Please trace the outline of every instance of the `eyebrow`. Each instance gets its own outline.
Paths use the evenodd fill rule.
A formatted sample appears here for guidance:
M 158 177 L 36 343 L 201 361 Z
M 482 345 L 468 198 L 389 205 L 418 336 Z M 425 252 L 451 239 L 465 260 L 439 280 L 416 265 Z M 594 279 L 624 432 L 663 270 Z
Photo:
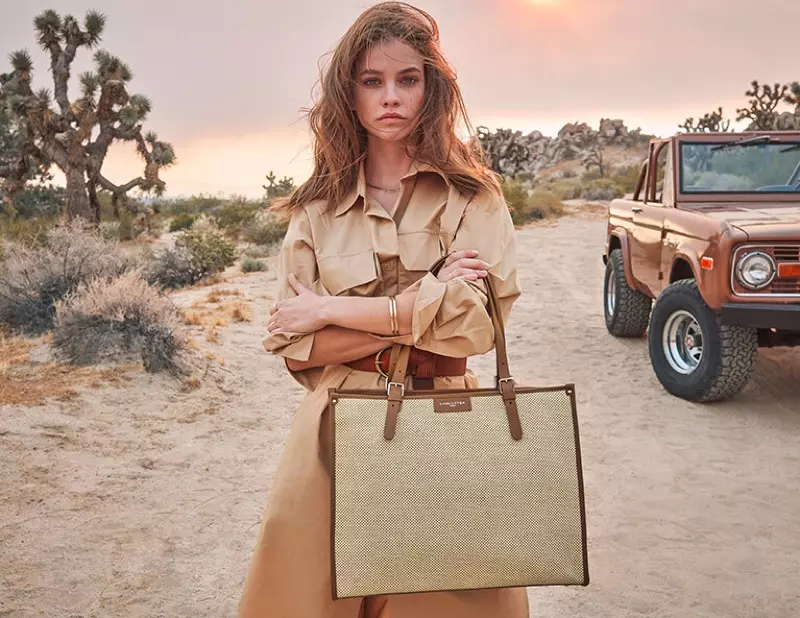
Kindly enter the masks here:
M 369 74 L 376 75 L 382 75 L 382 72 L 374 69 L 363 69 L 359 75 L 361 76 Z M 400 74 L 405 74 L 415 72 L 422 72 L 418 67 L 412 66 L 413 67 L 408 67 L 398 72 Z

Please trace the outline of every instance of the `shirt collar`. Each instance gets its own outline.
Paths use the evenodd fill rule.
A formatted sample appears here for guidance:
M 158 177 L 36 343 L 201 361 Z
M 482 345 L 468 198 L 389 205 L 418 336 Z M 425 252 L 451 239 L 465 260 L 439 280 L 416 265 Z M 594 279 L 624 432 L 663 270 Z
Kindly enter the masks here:
M 365 202 L 367 195 L 367 190 L 365 174 L 365 165 L 363 159 L 359 165 L 357 177 L 355 182 L 351 188 L 338 205 L 335 212 L 337 217 L 345 213 L 358 202 L 360 197 Z M 403 176 L 401 180 L 411 178 L 419 173 L 426 172 L 438 174 L 448 185 L 450 184 L 444 174 L 436 166 L 415 160 L 412 164 L 407 173 Z

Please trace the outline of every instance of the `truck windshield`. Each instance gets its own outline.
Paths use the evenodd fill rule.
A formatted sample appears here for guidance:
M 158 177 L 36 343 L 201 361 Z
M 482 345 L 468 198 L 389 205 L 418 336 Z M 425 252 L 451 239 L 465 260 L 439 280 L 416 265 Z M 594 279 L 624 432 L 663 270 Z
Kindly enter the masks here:
M 679 153 L 680 191 L 686 193 L 800 192 L 800 142 L 775 141 L 743 143 L 730 147 L 719 148 L 723 143 L 704 142 L 700 143 L 686 142 L 681 144 Z

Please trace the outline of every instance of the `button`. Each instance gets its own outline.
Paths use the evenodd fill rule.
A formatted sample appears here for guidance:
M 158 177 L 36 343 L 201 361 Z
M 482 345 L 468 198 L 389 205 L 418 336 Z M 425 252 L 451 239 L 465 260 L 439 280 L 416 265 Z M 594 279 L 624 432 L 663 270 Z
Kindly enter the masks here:
M 383 270 L 387 271 L 392 269 L 392 263 L 390 262 L 385 262 L 383 265 Z

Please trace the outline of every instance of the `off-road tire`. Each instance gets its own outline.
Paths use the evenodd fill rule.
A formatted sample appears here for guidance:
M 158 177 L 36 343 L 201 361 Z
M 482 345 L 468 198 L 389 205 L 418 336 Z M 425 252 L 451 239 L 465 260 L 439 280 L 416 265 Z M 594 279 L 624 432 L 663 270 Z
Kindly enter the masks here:
M 624 257 L 621 249 L 615 249 L 610 253 L 606 266 L 603 299 L 605 322 L 608 332 L 615 337 L 642 337 L 647 330 L 651 310 L 652 302 L 650 298 L 642 293 L 628 286 L 624 270 Z M 609 313 L 609 291 L 612 278 L 614 283 L 616 297 L 613 313 Z
M 738 394 L 745 386 L 751 374 L 758 350 L 757 329 L 721 324 L 719 317 L 704 301 L 694 280 L 680 280 L 665 288 L 654 304 L 648 334 L 648 344 L 651 363 L 657 377 L 665 389 L 673 395 L 693 402 L 710 402 L 726 400 Z M 681 310 L 689 312 L 701 328 L 703 344 L 701 359 L 694 371 L 687 375 L 673 369 L 666 357 L 663 342 L 663 333 L 669 319 L 675 312 Z

